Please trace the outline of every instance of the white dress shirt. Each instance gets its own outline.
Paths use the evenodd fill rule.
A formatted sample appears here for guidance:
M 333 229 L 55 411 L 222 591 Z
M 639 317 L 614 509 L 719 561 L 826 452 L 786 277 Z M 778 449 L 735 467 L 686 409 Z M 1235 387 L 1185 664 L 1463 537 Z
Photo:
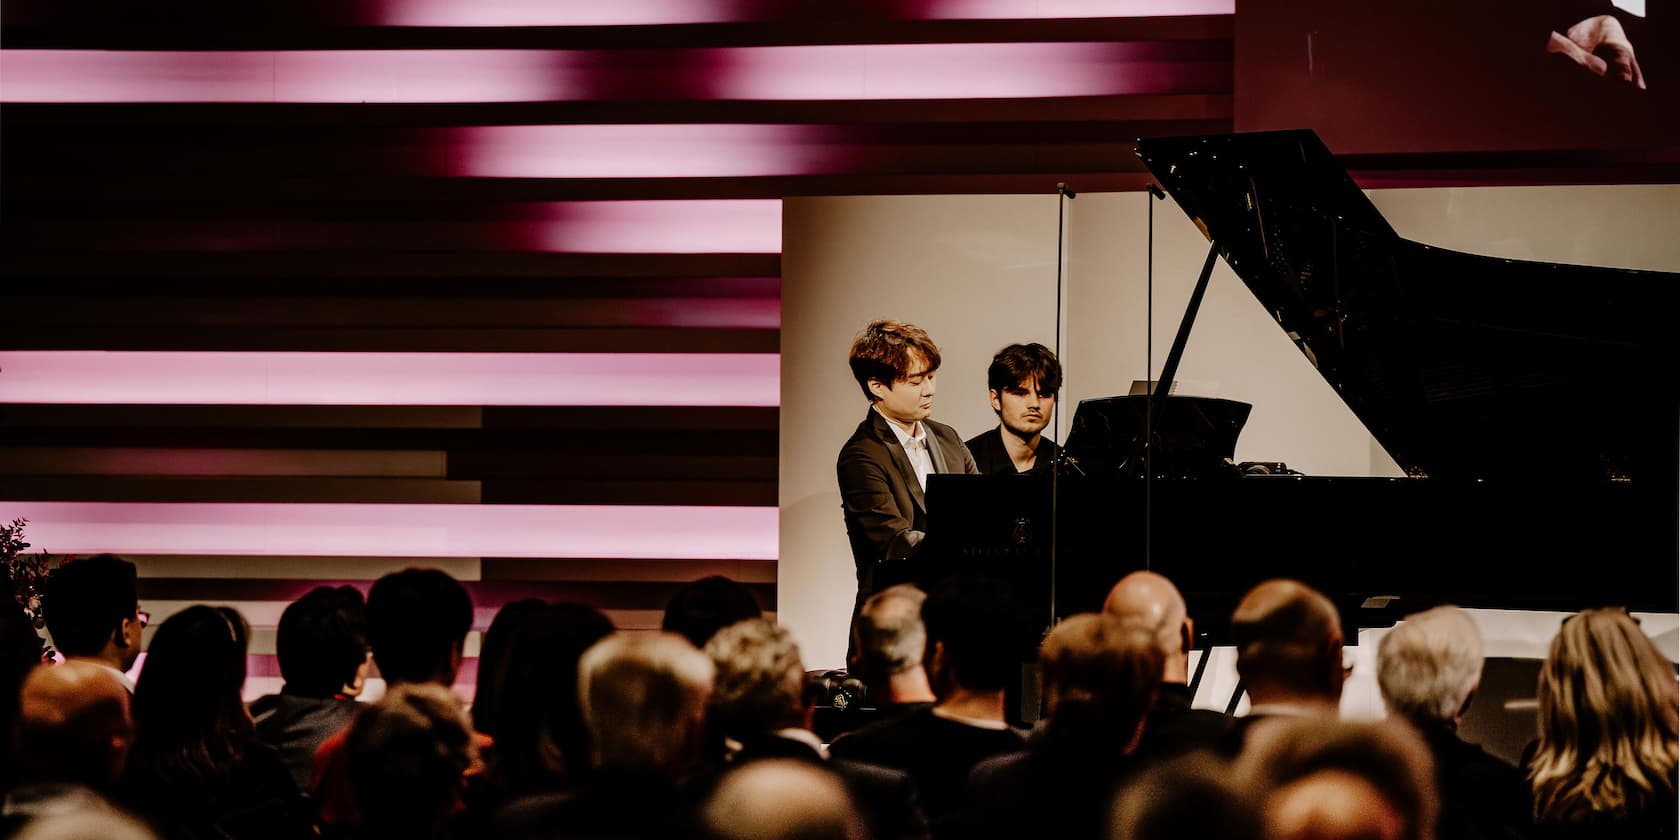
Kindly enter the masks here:
M 919 484 L 925 493 L 927 477 L 934 470 L 925 426 L 918 421 L 914 424 L 912 432 L 906 432 L 888 417 L 888 425 L 893 431 L 907 455 L 916 475 Z

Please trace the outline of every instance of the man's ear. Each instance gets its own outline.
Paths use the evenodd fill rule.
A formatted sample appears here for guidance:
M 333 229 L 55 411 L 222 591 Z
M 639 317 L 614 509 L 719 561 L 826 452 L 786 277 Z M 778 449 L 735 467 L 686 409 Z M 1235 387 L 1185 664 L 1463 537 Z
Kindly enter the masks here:
M 1454 722 L 1460 721 L 1467 713 L 1479 690 L 1479 680 L 1470 690 L 1454 715 Z
M 886 394 L 891 390 L 889 386 L 876 379 L 870 378 L 866 383 L 866 387 L 877 401 L 884 398 Z
M 1194 629 L 1193 620 L 1186 617 L 1181 625 L 1180 632 L 1180 638 L 1181 652 L 1186 654 L 1193 650 L 1194 646 Z
M 992 388 L 989 392 L 989 400 L 991 408 L 996 412 L 1001 413 L 1001 401 L 999 391 Z
M 138 616 L 131 618 L 123 618 L 112 632 L 113 643 L 120 649 L 129 649 L 128 633 L 130 624 L 138 624 Z M 137 626 L 136 633 L 135 646 L 139 645 L 141 635 Z

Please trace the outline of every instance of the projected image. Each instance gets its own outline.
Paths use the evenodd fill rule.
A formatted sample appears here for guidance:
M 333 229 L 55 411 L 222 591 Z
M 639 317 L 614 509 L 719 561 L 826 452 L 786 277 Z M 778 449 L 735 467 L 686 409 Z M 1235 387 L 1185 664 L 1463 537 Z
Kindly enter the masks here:
M 1331 0 L 1245 3 L 1237 16 L 1236 126 L 1240 130 L 1313 128 L 1336 154 L 1492 152 L 1584 152 L 1608 160 L 1680 146 L 1680 25 L 1680 3 L 1673 0 L 1618 0 L 1611 2 L 1564 0 L 1414 0 L 1352 5 Z

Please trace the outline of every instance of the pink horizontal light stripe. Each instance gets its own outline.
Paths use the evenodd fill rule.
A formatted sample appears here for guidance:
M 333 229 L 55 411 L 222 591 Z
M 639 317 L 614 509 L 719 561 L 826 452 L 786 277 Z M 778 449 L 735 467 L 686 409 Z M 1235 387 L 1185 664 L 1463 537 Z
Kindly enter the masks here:
M 137 404 L 249 404 L 274 405 L 775 406 L 779 404 L 779 357 L 775 354 L 636 354 L 209 352 L 0 351 L 0 403 Z
M 538 207 L 545 219 L 526 223 L 523 230 L 529 246 L 537 250 L 571 253 L 781 253 L 781 201 L 777 199 L 722 199 L 710 200 L 585 201 L 548 203 Z
M 760 124 L 630 124 L 626 125 L 524 125 L 468 127 L 448 130 L 445 142 L 452 151 L 451 175 L 478 177 L 599 178 L 736 177 L 795 175 L 834 171 L 839 148 L 823 144 L 820 126 Z
M 550 101 L 579 97 L 577 71 L 565 52 L 538 50 L 383 50 L 202 52 L 72 50 L 0 50 L 0 102 L 269 102 L 302 103 L 493 102 Z
M 1161 17 L 1214 15 L 1231 15 L 1235 13 L 1235 0 L 928 0 L 914 16 L 921 19 L 1059 19 Z
M 127 52 L 80 50 L 0 50 L 0 102 L 281 102 L 304 103 L 495 102 L 615 99 L 829 100 L 1011 98 L 1188 93 L 1230 90 L 1231 63 L 1225 60 L 1160 58 L 1159 46 L 1148 42 L 1039 42 L 1035 43 L 859 44 L 652 50 L 636 52 L 543 50 L 363 50 L 271 52 Z
M 1230 89 L 1231 62 L 1202 59 L 1175 60 L 1146 57 L 1151 44 L 1124 42 L 1058 42 L 1048 43 L 885 44 L 766 47 L 714 50 L 720 70 L 711 85 L 713 98 L 731 100 L 858 100 L 1028 98 L 1187 93 Z
M 557 2 L 546 0 L 370 0 L 372 16 L 379 25 L 441 27 L 598 26 L 667 25 L 738 22 L 779 19 L 762 4 L 731 0 L 615 0 L 611 2 Z M 1234 14 L 1234 0 L 932 0 L 885 13 L 893 18 L 916 20 L 973 19 L 1090 18 Z
M 184 555 L 478 557 L 564 557 L 626 559 L 775 559 L 777 555 L 777 509 L 773 507 L 734 507 L 366 504 L 125 503 L 0 501 L 0 517 L 28 519 L 31 543 L 54 554 L 114 553 Z

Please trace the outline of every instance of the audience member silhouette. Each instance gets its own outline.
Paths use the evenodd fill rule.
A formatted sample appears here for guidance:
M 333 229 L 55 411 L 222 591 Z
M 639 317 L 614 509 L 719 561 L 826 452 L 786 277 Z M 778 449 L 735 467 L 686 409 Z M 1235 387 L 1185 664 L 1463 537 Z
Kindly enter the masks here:
M 131 693 L 135 686 L 124 673 L 132 668 L 140 653 L 142 632 L 145 622 L 138 609 L 136 569 L 132 563 L 110 554 L 101 554 L 64 563 L 50 573 L 44 594 L 44 611 L 48 631 L 58 652 L 67 659 L 83 659 L 112 669 Z
M 365 610 L 368 637 L 375 662 L 389 690 L 404 685 L 434 684 L 447 689 L 453 685 L 462 662 L 466 637 L 473 623 L 473 607 L 470 595 L 460 583 L 441 570 L 412 568 L 384 575 L 370 589 Z M 345 731 L 325 740 L 316 756 L 311 780 L 322 823 L 335 829 L 357 824 L 345 752 Z M 468 770 L 469 777 L 483 774 L 477 754 L 491 747 L 489 739 L 475 734 L 474 764 Z
M 1193 697 L 1189 685 L 1189 654 L 1194 646 L 1194 625 L 1181 594 L 1168 578 L 1147 570 L 1127 574 L 1109 591 L 1103 613 L 1151 633 L 1163 655 L 1162 682 L 1134 759 L 1141 763 L 1164 760 L 1204 748 L 1216 748 L 1228 737 L 1233 723 L 1229 716 L 1217 711 L 1192 708 Z
M 592 773 L 571 791 L 526 798 L 507 808 L 497 820 L 497 836 L 507 838 L 572 838 L 576 840 L 661 840 L 692 835 L 692 804 L 684 782 L 702 765 L 706 710 L 712 689 L 714 666 L 710 659 L 677 634 L 661 633 L 644 635 L 614 634 L 598 642 L 583 655 L 578 667 L 579 692 L 592 745 Z
M 1116 798 L 1109 837 L 1113 840 L 1267 840 L 1257 800 L 1249 788 L 1235 780 L 1230 765 L 1210 751 L 1197 751 L 1160 763 L 1137 776 Z
M 228 607 L 191 606 L 165 620 L 153 636 L 132 704 L 135 733 L 122 784 L 123 804 L 145 817 L 157 833 L 168 840 L 198 840 L 202 838 L 290 838 L 309 836 L 312 831 L 304 799 L 276 751 L 258 740 L 240 695 L 245 678 L 248 628 L 240 614 Z
M 460 701 L 443 686 L 427 683 L 399 684 L 357 717 L 346 733 L 345 748 L 347 772 L 359 820 L 349 836 L 364 838 L 419 840 L 476 836 L 458 823 L 463 814 L 463 775 L 474 760 L 472 731 Z
M 1138 744 L 1149 708 L 1153 705 L 1162 674 L 1162 655 L 1151 634 L 1103 615 L 1085 614 L 1069 617 L 1051 631 L 1039 652 L 1048 717 L 1042 732 L 1027 752 L 994 758 L 980 764 L 971 775 L 964 818 L 971 837 L 1000 838 L 1056 837 L 1077 839 L 1107 837 L 1110 805 L 1118 786 L 1134 768 L 1127 756 Z
M 914 780 L 934 835 L 958 834 L 957 820 L 971 770 L 984 759 L 1025 749 L 1025 738 L 1005 722 L 1005 687 L 1018 678 L 1027 625 L 1024 611 L 1008 586 L 993 580 L 956 577 L 940 583 L 927 597 L 922 609 L 926 638 L 926 656 L 939 702 L 839 737 L 831 747 L 832 755 L 903 770 Z
M 1632 618 L 1620 609 L 1594 609 L 1566 618 L 1551 645 L 1539 679 L 1539 738 L 1524 755 L 1538 836 L 1545 838 L 1669 838 L 1677 836 L 1676 770 L 1678 753 L 1676 672 Z
M 719 630 L 743 620 L 762 617 L 762 609 L 750 589 L 740 582 L 721 575 L 714 575 L 695 580 L 682 586 L 668 602 L 662 621 L 661 630 L 682 635 L 697 648 L 703 648 L 708 640 Z
M 250 708 L 258 738 L 276 749 L 301 790 L 308 790 L 314 756 L 323 742 L 346 727 L 359 708 L 354 699 L 362 690 L 368 673 L 369 649 L 366 637 L 363 596 L 351 586 L 315 588 L 284 609 L 277 628 L 276 653 L 284 683 L 281 692 L 259 698 Z
M 870 837 L 845 786 L 832 775 L 804 763 L 780 758 L 751 763 L 724 776 L 703 809 L 703 836 L 708 840 L 866 840 Z
M 830 769 L 838 775 L 860 807 L 872 835 L 879 840 L 927 836 L 926 820 L 917 802 L 914 784 L 904 772 L 842 759 L 829 760 L 821 742 L 810 729 L 813 708 L 807 691 L 799 651 L 788 632 L 763 618 L 743 621 L 720 630 L 704 648 L 716 666 L 715 683 L 709 713 L 737 747 L 730 760 L 737 765 L 769 758 L 791 759 Z
M 514 605 L 505 606 L 492 623 L 491 633 L 501 624 L 506 633 L 498 643 L 499 652 L 493 662 L 480 657 L 477 694 L 472 709 L 475 730 L 493 739 L 496 745 L 488 771 L 494 791 L 485 806 L 530 794 L 560 789 L 585 774 L 590 764 L 589 741 L 579 704 L 579 659 L 587 649 L 613 632 L 611 621 L 596 608 L 574 603 L 518 602 L 518 622 L 503 622 L 503 618 Z
M 1382 638 L 1377 652 L 1378 684 L 1386 706 L 1393 715 L 1410 723 L 1422 736 L 1434 758 L 1436 786 L 1441 795 L 1438 835 L 1443 840 L 1490 840 L 1523 836 L 1528 826 L 1526 785 L 1518 769 L 1459 737 L 1458 728 L 1479 686 L 1484 660 L 1481 633 L 1467 612 L 1445 605 L 1408 617 Z
M 1249 591 L 1239 603 L 1231 618 L 1231 634 L 1237 655 L 1236 670 L 1252 704 L 1247 716 L 1236 721 L 1222 749 L 1230 756 L 1240 752 L 1248 729 L 1256 722 L 1272 716 L 1336 716 L 1347 672 L 1343 664 L 1343 638 L 1338 611 L 1328 597 L 1296 581 L 1276 579 L 1261 583 Z
M 104 805 L 104 799 L 116 794 L 132 738 L 129 692 L 109 670 L 87 661 L 72 660 L 58 665 L 38 666 L 21 685 L 15 732 L 16 744 L 4 806 L 0 810 L 0 836 L 8 836 L 34 820 Z
M 921 614 L 927 595 L 913 584 L 900 584 L 875 593 L 863 603 L 852 631 L 853 637 L 848 664 L 851 673 L 863 681 L 869 693 L 868 705 L 875 709 L 877 718 L 884 719 L 931 705 L 935 698 L 923 661 L 926 650 L 926 633 Z
M 1437 799 L 1429 750 L 1412 728 L 1400 722 L 1350 723 L 1323 716 L 1304 717 L 1281 715 L 1257 723 L 1237 766 L 1238 777 L 1261 797 L 1261 808 L 1271 840 L 1432 840 L 1437 820 Z

